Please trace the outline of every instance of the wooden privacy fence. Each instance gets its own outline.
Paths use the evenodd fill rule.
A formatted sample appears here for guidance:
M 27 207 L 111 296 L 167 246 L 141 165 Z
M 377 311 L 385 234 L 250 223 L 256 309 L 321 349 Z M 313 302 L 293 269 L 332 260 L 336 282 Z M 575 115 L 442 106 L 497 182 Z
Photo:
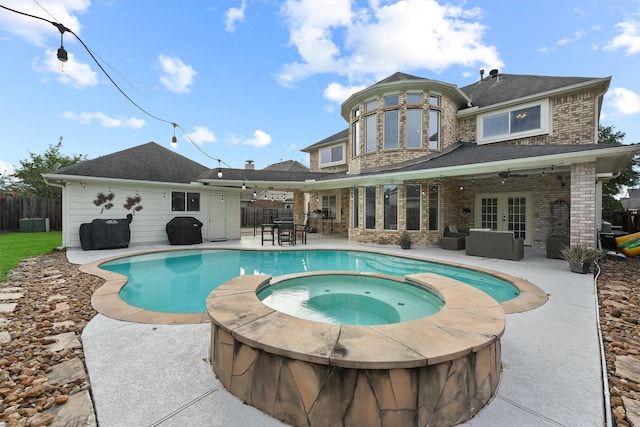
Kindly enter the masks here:
M 5 196 L 0 196 L 0 230 L 4 230 L 15 231 L 20 229 L 20 219 L 33 218 L 49 218 L 50 230 L 61 230 L 62 226 L 62 216 L 61 201 L 54 199 L 30 198 L 25 198 Z

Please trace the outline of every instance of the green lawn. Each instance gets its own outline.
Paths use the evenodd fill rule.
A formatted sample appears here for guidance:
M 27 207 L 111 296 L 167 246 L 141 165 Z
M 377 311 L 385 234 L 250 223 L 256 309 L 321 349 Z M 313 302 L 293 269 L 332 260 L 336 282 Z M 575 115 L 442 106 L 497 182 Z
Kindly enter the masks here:
M 51 252 L 54 249 L 61 246 L 62 238 L 61 231 L 51 231 L 49 232 L 41 232 L 27 233 L 13 232 L 0 234 L 0 282 L 6 281 L 8 272 L 17 266 L 22 259 Z

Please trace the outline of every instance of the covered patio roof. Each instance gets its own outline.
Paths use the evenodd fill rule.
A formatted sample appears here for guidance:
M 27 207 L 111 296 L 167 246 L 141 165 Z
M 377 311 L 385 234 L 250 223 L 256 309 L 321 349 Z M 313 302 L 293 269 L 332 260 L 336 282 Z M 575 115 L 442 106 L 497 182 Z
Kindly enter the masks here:
M 640 145 L 601 144 L 549 145 L 503 145 L 499 144 L 481 145 L 465 142 L 460 142 L 441 152 L 434 153 L 412 160 L 376 168 L 365 169 L 358 174 L 343 172 L 285 172 L 258 170 L 232 169 L 222 168 L 222 178 L 218 178 L 218 169 L 206 171 L 199 176 L 198 181 L 210 186 L 223 187 L 240 187 L 243 182 L 247 188 L 267 188 L 281 190 L 313 191 L 423 179 L 450 177 L 467 179 L 515 173 L 522 175 L 532 175 L 547 172 L 569 171 L 571 164 L 595 162 L 598 178 L 605 180 L 616 176 L 640 149 Z

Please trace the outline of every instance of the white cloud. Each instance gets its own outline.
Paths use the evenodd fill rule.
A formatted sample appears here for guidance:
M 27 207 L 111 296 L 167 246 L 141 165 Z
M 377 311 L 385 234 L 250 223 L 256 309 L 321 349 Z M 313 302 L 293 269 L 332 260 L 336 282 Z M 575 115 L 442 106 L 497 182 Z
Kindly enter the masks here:
M 625 57 L 640 52 L 640 21 L 631 21 L 618 23 L 615 27 L 621 29 L 621 34 L 617 36 L 606 45 L 604 49 L 613 51 L 620 48 L 625 49 Z
M 84 112 L 77 114 L 67 110 L 64 114 L 65 119 L 77 122 L 84 125 L 89 124 L 94 120 L 99 121 L 102 126 L 106 128 L 125 128 L 138 129 L 143 127 L 146 123 L 144 120 L 133 117 L 129 118 L 121 117 L 123 116 L 110 117 L 101 112 Z
M 287 18 L 291 45 L 296 47 L 301 58 L 299 62 L 287 63 L 278 77 L 279 84 L 290 87 L 297 81 L 318 73 L 342 73 L 358 83 L 383 78 L 396 71 L 424 68 L 439 72 L 454 64 L 477 68 L 479 64 L 499 69 L 504 65 L 495 47 L 482 43 L 485 27 L 478 22 L 482 11 L 478 8 L 467 9 L 449 5 L 440 5 L 434 0 L 411 1 L 401 0 L 389 5 L 385 2 L 373 1 L 366 8 L 351 10 L 351 2 L 332 2 L 332 7 L 326 7 L 325 3 L 314 0 L 287 0 L 281 11 Z
M 12 9 L 52 21 L 61 22 L 76 34 L 80 35 L 81 27 L 78 18 L 73 14 L 86 12 L 91 4 L 90 0 L 42 0 L 38 2 L 19 0 L 4 0 L 3 5 Z M 60 32 L 50 23 L 5 10 L 0 13 L 0 24 L 3 30 L 26 40 L 30 43 L 42 47 L 46 45 L 53 46 L 54 41 L 59 46 Z M 73 35 L 65 33 L 64 38 L 65 44 L 72 43 L 75 39 Z
M 608 105 L 615 110 L 615 112 L 621 115 L 631 115 L 640 113 L 640 96 L 639 94 L 625 88 L 618 87 L 612 89 L 608 98 Z
M 15 172 L 15 168 L 10 164 L 0 160 L 0 175 L 6 176 L 10 176 L 11 175 Z
M 246 0 L 242 0 L 240 8 L 233 7 L 228 9 L 226 13 L 225 26 L 225 31 L 232 33 L 235 31 L 235 26 L 236 22 L 241 22 L 244 20 L 244 16 L 246 7 Z
M 194 131 L 186 134 L 190 140 L 197 144 L 210 143 L 215 143 L 217 140 L 216 136 L 205 126 L 194 126 Z
M 324 91 L 325 98 L 338 104 L 342 104 L 348 97 L 357 92 L 367 87 L 367 85 L 351 86 L 345 86 L 338 83 L 330 83 Z
M 272 137 L 263 131 L 258 129 L 254 131 L 253 138 L 243 139 L 234 135 L 229 138 L 229 141 L 233 144 L 237 144 L 248 145 L 253 146 L 258 148 L 262 148 L 268 145 L 272 142 Z
M 36 64 L 34 68 L 38 71 L 54 75 L 56 79 L 62 83 L 78 88 L 82 88 L 97 85 L 99 82 L 97 74 L 88 64 L 76 61 L 76 56 L 72 53 L 68 51 L 68 60 L 63 63 L 58 60 L 56 51 L 47 49 L 45 52 L 46 57 L 42 66 Z
M 561 39 L 557 42 L 557 45 L 561 46 L 580 40 L 585 34 L 584 30 L 580 29 L 575 32 L 574 33 L 573 37 L 569 37 Z
M 170 57 L 160 54 L 158 58 L 163 74 L 160 75 L 159 79 L 162 84 L 170 91 L 178 93 L 189 93 L 191 89 L 190 86 L 193 84 L 194 78 L 197 73 L 190 65 L 186 65 L 180 58 L 174 57 Z

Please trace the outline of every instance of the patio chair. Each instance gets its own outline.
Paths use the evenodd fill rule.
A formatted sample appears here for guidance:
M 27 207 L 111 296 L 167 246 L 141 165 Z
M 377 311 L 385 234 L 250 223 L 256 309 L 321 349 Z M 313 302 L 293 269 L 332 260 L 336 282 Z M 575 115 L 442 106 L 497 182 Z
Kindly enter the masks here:
M 280 223 L 277 230 L 278 240 L 279 245 L 282 245 L 284 243 L 288 243 L 291 245 L 295 245 L 295 231 L 293 223 Z

